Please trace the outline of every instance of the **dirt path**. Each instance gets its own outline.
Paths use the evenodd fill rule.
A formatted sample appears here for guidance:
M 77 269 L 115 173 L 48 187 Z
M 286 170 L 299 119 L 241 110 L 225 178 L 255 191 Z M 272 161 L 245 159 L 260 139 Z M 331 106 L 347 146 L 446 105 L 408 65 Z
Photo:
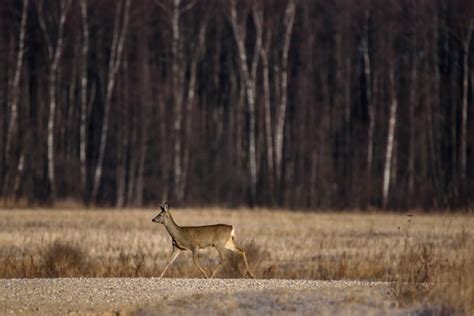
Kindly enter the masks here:
M 352 315 L 407 314 L 408 311 L 400 309 L 388 294 L 389 289 L 387 283 L 375 282 L 284 280 L 214 279 L 210 280 L 194 279 L 116 278 L 75 278 L 73 279 L 18 279 L 0 280 L 0 314 L 11 315 L 36 315 L 41 314 L 56 315 L 79 314 L 116 314 L 161 315 L 165 314 L 184 315 L 188 314 L 207 315 L 211 312 L 218 315 L 277 314 L 318 315 L 348 314 Z

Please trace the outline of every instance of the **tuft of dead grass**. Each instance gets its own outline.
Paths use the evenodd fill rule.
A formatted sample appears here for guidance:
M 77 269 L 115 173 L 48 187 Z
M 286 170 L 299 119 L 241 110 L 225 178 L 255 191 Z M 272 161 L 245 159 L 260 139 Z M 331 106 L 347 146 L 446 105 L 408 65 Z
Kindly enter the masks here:
M 16 256 L 9 254 L 5 254 L 0 260 L 0 278 L 29 278 L 42 277 L 44 276 L 44 272 L 41 268 L 37 258 L 31 254 L 27 255 Z
M 41 255 L 40 264 L 39 268 L 43 271 L 44 275 L 51 278 L 66 277 L 72 277 L 83 276 L 83 274 L 89 270 L 88 263 L 89 263 L 88 254 L 79 246 L 75 244 L 62 242 L 58 240 L 47 246 L 43 253 Z
M 404 306 L 409 306 L 423 301 L 433 287 L 434 274 L 435 274 L 434 266 L 435 256 L 432 247 L 429 245 L 416 245 L 411 247 L 397 260 L 394 278 L 391 284 L 391 291 L 393 296 Z
M 454 313 L 468 315 L 474 315 L 474 277 L 473 273 L 474 269 L 474 260 L 471 252 L 469 259 L 453 262 L 447 266 L 440 266 L 438 272 L 435 274 L 433 282 L 433 287 L 428 296 L 428 300 L 444 314 L 452 314 Z

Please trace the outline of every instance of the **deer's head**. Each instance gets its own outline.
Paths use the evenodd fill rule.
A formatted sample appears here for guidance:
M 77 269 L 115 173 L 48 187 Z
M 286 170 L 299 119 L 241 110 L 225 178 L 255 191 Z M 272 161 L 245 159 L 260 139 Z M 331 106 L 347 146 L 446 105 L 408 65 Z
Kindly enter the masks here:
M 167 202 L 165 202 L 164 205 L 160 205 L 161 212 L 152 219 L 153 222 L 157 223 L 166 224 L 169 220 L 170 218 L 169 207 Z

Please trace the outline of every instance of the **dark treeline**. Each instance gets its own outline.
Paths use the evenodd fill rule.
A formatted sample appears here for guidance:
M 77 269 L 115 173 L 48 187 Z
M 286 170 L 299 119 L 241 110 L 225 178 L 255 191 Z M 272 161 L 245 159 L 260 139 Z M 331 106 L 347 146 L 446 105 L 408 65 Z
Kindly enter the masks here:
M 63 200 L 81 201 L 88 205 L 147 206 L 168 199 L 172 205 L 253 205 L 308 208 L 471 208 L 474 200 L 474 121 L 472 117 L 474 97 L 474 1 L 395 0 L 373 1 L 329 1 L 281 0 L 269 1 L 117 0 L 2 0 L 0 8 L 0 193 L 6 203 L 48 204 Z

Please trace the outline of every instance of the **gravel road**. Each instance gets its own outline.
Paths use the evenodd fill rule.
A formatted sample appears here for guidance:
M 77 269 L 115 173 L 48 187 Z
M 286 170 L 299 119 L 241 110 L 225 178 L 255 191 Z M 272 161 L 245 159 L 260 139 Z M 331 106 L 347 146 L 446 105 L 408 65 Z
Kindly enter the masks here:
M 410 314 L 407 310 L 400 309 L 389 295 L 388 283 L 379 282 L 286 280 L 215 279 L 208 280 L 198 279 L 116 278 L 64 278 L 62 279 L 8 279 L 0 280 L 0 314 L 11 315 L 103 315 L 127 315 L 131 314 L 146 315 L 184 315 L 188 314 L 199 315 L 206 315 L 210 313 L 218 315 L 279 314 L 289 315 L 378 315 L 389 314 L 393 315 Z

